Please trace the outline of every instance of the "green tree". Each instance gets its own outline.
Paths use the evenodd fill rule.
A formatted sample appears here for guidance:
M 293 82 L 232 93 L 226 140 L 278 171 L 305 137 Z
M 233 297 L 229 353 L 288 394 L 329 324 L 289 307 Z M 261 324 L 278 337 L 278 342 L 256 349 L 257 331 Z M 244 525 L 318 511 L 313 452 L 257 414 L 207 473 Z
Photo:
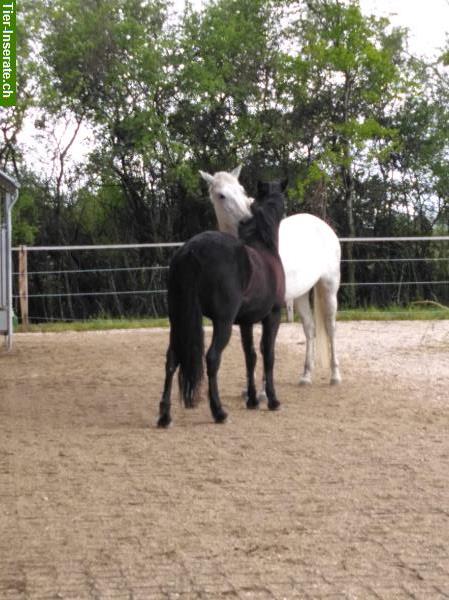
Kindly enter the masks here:
M 36 69 L 37 59 L 34 47 L 38 43 L 42 18 L 42 7 L 31 0 L 22 0 L 17 23 L 17 105 L 13 107 L 0 109 L 0 168 L 18 178 L 22 163 L 22 154 L 18 140 L 19 135 L 23 128 L 25 119 L 29 113 L 30 109 L 35 105 L 35 97 L 39 83 L 34 76 Z
M 197 12 L 188 5 L 183 15 L 174 18 L 169 0 L 46 0 L 44 4 L 26 0 L 22 13 L 23 43 L 21 66 L 27 92 L 16 111 L 0 114 L 0 162 L 22 180 L 22 192 L 15 215 L 16 242 L 65 243 L 183 240 L 204 229 L 215 227 L 214 215 L 198 170 L 230 169 L 243 162 L 242 182 L 252 194 L 256 179 L 289 175 L 290 187 L 287 212 L 311 211 L 327 219 L 340 235 L 420 233 L 447 228 L 449 187 L 448 150 L 448 89 L 446 52 L 440 63 L 426 64 L 404 53 L 405 31 L 391 29 L 387 20 L 363 16 L 357 0 L 214 0 Z M 43 149 L 51 159 L 52 169 L 40 174 L 36 165 L 25 166 L 17 140 L 24 118 L 34 106 L 40 110 L 36 123 Z M 90 151 L 81 165 L 72 163 L 71 152 L 78 134 L 90 131 Z M 82 290 L 103 276 L 83 274 L 60 288 Z M 124 305 L 116 298 L 101 305 L 101 310 L 125 311 Z M 79 255 L 66 257 L 66 269 L 85 266 Z M 367 258 L 370 250 L 347 246 L 347 259 L 362 251 Z M 46 311 L 56 310 L 62 319 L 64 306 L 47 304 Z M 376 289 L 369 298 L 387 302 L 391 295 L 380 296 Z M 79 309 L 87 315 L 94 305 L 85 300 Z M 141 257 L 126 258 L 125 267 L 135 265 Z M 145 311 L 145 303 L 135 301 L 132 309 Z M 60 137 L 61 123 L 67 124 L 67 136 Z M 145 260 L 163 262 L 162 254 Z M 114 282 L 128 286 L 121 274 Z M 344 278 L 354 280 L 352 266 Z M 139 286 L 152 283 L 144 277 Z
M 48 33 L 44 41 L 49 85 L 46 91 L 49 103 L 57 111 L 70 110 L 78 120 L 85 120 L 92 129 L 97 148 L 91 156 L 89 171 L 92 177 L 110 184 L 111 178 L 121 186 L 124 200 L 124 217 L 130 227 L 131 239 L 158 239 L 160 231 L 161 208 L 167 199 L 167 166 L 173 159 L 174 150 L 167 138 L 167 120 L 172 100 L 171 74 L 169 60 L 171 40 L 167 18 L 168 3 L 164 2 L 149 2 L 117 0 L 113 2 L 93 1 L 81 4 L 75 0 L 61 0 L 48 8 Z
M 371 166 L 381 156 L 393 150 L 397 142 L 397 133 L 386 117 L 395 100 L 405 87 L 400 68 L 403 34 L 399 31 L 386 34 L 387 20 L 362 15 L 358 2 L 342 3 L 338 1 L 311 0 L 296 20 L 290 34 L 301 48 L 290 56 L 288 76 L 292 83 L 294 102 L 293 114 L 301 130 L 306 129 L 305 118 L 312 124 L 305 137 L 307 146 L 302 150 L 307 157 L 307 171 L 297 186 L 297 194 L 299 199 L 316 186 L 325 197 L 321 203 L 324 209 L 341 234 L 354 237 L 360 232 L 362 223 L 359 218 L 362 200 L 357 193 L 359 181 L 369 176 Z M 349 261 L 348 270 L 349 283 L 354 281 L 354 265 Z M 353 259 L 353 244 L 346 244 L 347 258 Z

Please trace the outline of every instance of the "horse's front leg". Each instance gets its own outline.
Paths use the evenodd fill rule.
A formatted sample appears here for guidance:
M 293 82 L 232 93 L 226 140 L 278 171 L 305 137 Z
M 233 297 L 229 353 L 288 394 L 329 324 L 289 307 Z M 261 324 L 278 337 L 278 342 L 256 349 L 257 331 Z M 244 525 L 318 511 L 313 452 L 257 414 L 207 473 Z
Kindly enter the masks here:
M 268 400 L 268 408 L 271 410 L 276 410 L 280 407 L 280 403 L 277 398 L 274 387 L 274 379 L 273 374 L 275 355 L 275 342 L 281 319 L 281 312 L 279 308 L 275 308 L 262 322 L 262 338 L 261 345 L 264 363 L 265 381 L 265 389 Z
M 253 333 L 253 324 L 240 324 L 242 346 L 244 351 L 246 365 L 247 385 L 247 390 L 245 394 L 247 408 L 251 409 L 259 407 L 259 401 L 257 397 L 255 383 L 254 372 L 257 360 L 257 354 L 254 348 Z
M 166 361 L 166 373 L 163 393 L 160 405 L 160 414 L 157 425 L 161 428 L 165 428 L 169 426 L 171 422 L 171 417 L 170 413 L 171 407 L 171 392 L 173 376 L 179 363 L 171 346 L 171 344 L 167 350 Z
M 222 407 L 219 395 L 217 377 L 221 359 L 221 355 L 231 336 L 232 330 L 232 321 L 219 321 L 217 320 L 213 322 L 213 332 L 212 341 L 206 355 L 206 360 L 209 390 L 209 397 L 211 412 L 216 423 L 224 423 L 227 418 L 227 414 Z

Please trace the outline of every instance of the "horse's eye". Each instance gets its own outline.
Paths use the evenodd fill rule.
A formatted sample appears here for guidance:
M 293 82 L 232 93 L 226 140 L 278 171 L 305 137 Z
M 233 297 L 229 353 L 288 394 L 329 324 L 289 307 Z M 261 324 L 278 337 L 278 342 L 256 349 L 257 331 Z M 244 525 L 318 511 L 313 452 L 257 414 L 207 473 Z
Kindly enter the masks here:
M 218 196 L 220 200 L 224 200 L 225 199 L 225 195 L 221 193 L 218 195 Z

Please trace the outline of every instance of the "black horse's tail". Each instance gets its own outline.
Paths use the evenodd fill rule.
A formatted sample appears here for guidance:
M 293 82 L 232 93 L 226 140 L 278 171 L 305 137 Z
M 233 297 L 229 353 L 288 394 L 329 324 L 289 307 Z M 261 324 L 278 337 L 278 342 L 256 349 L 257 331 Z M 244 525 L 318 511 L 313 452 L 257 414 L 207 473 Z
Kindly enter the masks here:
M 199 387 L 203 377 L 204 334 L 202 323 L 202 313 L 199 295 L 200 266 L 196 258 L 190 253 L 182 255 L 182 260 L 175 260 L 170 268 L 168 286 L 168 303 L 170 323 L 170 344 L 179 363 L 179 386 L 181 397 L 186 408 L 192 408 L 197 404 L 199 397 Z

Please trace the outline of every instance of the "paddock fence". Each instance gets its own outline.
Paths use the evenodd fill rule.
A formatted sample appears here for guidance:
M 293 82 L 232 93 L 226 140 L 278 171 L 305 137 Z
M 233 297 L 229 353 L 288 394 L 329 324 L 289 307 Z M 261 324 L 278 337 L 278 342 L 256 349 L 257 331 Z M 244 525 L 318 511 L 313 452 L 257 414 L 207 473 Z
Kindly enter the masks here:
M 181 243 L 149 243 L 141 244 L 51 246 L 22 246 L 13 248 L 13 307 L 18 320 L 25 328 L 31 323 L 63 321 L 81 321 L 97 318 L 126 318 L 165 317 L 167 313 L 166 284 L 169 261 Z M 449 236 L 423 236 L 419 237 L 375 237 L 341 238 L 342 252 L 342 278 L 339 296 L 339 312 L 368 307 L 382 308 L 395 306 L 399 314 L 412 303 L 433 304 L 443 308 L 449 305 Z

